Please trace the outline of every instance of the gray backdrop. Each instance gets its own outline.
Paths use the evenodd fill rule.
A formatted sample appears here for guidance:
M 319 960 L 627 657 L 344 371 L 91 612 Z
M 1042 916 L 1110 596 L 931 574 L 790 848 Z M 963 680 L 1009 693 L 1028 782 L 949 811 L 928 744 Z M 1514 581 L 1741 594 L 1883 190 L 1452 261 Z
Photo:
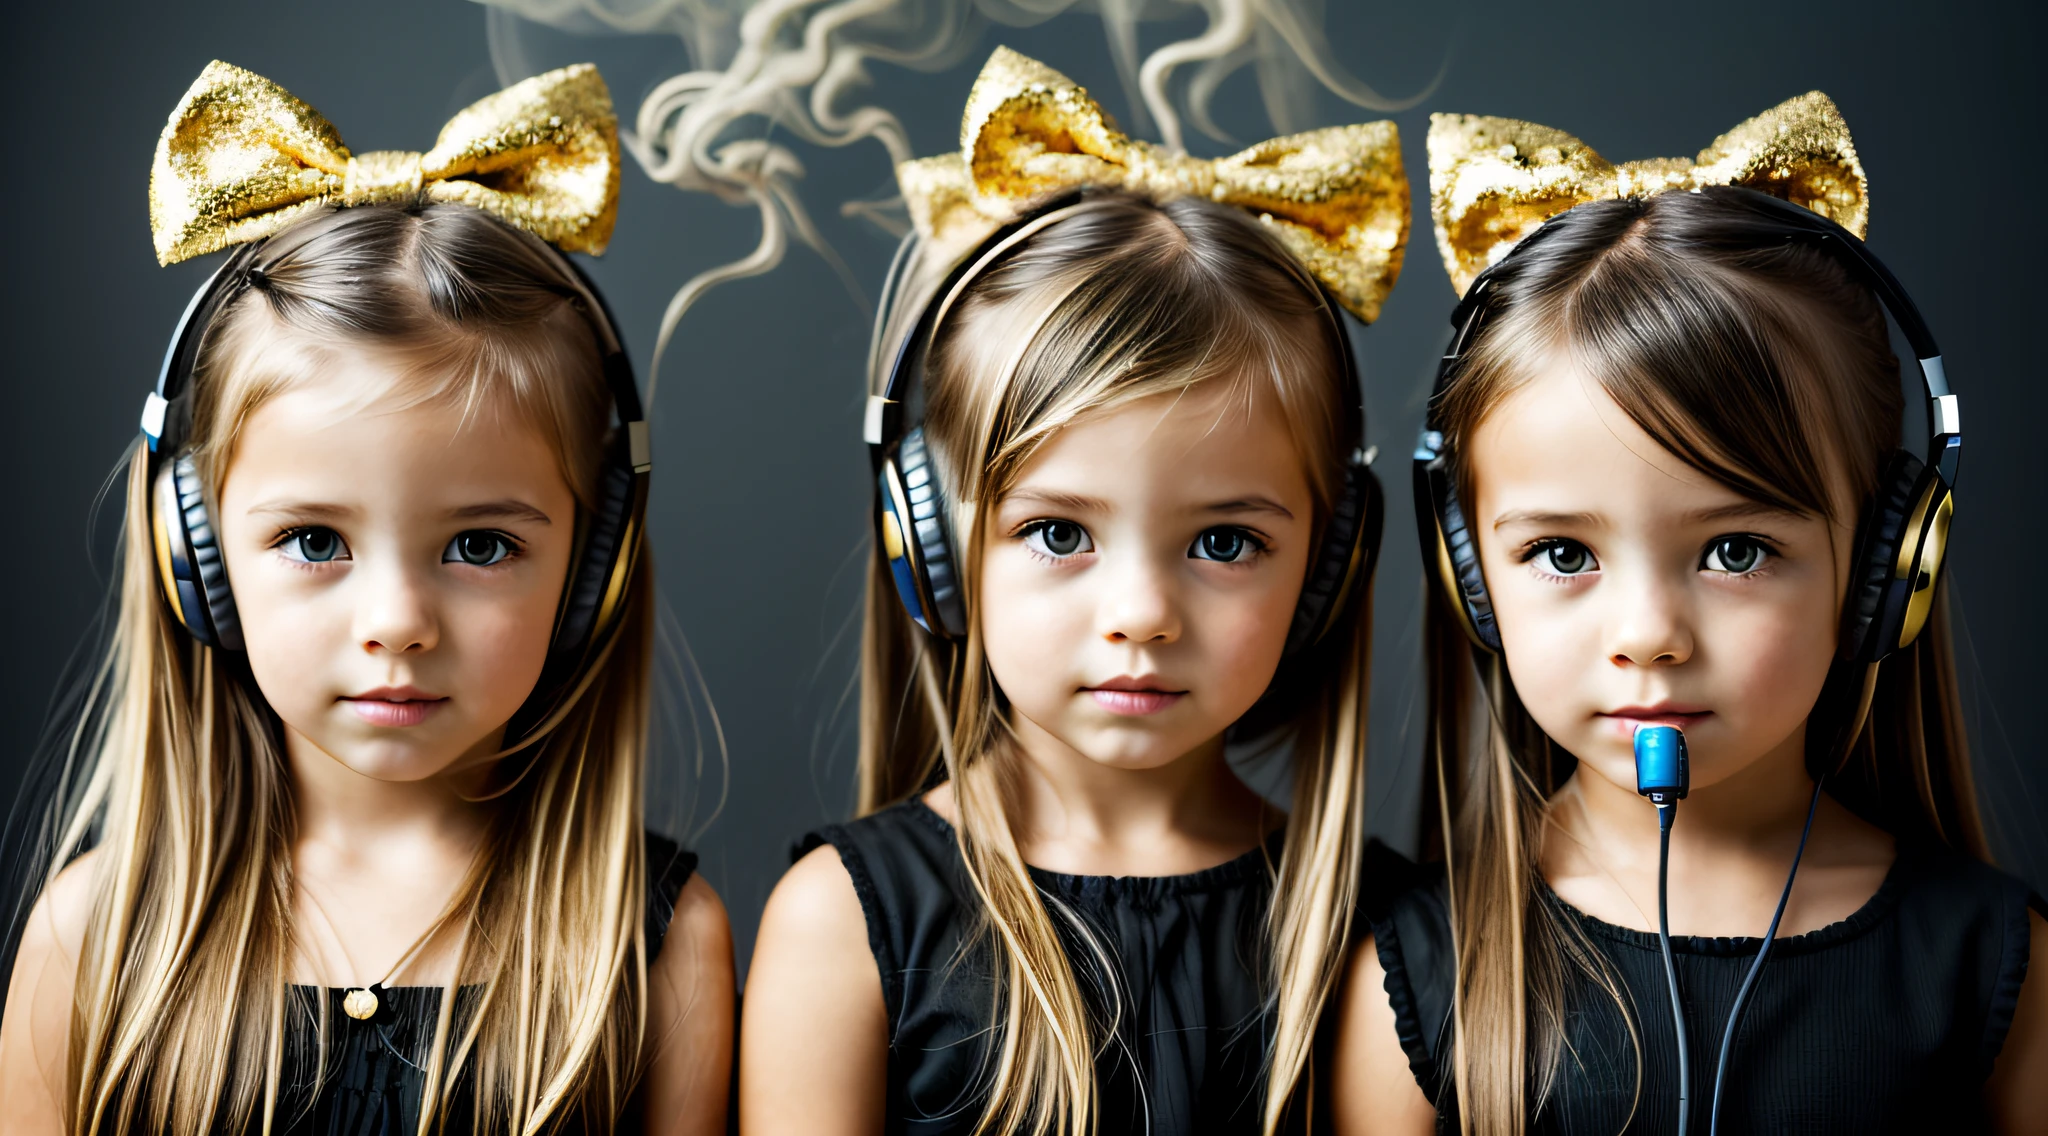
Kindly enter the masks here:
M 2026 3 L 1787 3 L 1373 4 L 1332 3 L 1327 31 L 1339 59 L 1386 94 L 1416 92 L 1444 65 L 1441 87 L 1398 119 L 1414 186 L 1417 223 L 1404 276 L 1378 324 L 1357 336 L 1391 513 L 1377 589 L 1379 619 L 1373 716 L 1375 824 L 1402 841 L 1417 782 L 1419 573 L 1405 462 L 1453 297 L 1429 236 L 1423 144 L 1430 110 L 1509 114 L 1570 130 L 1614 160 L 1691 153 L 1740 120 L 1810 88 L 1826 90 L 1844 109 L 1875 187 L 1872 243 L 1913 291 L 1942 343 L 1970 425 L 1950 580 L 1983 795 L 2006 865 L 2048 884 L 2048 841 L 2040 830 L 2044 767 L 2029 731 L 2044 619 L 2024 581 L 2042 557 L 2041 397 L 2034 306 L 2043 144 L 2026 131 L 2041 110 L 2042 6 Z M 16 8 L 2 81 L 16 127 L 0 180 L 9 255 L 0 456 L 16 550 L 0 570 L 11 649 L 0 657 L 0 793 L 13 798 L 65 666 L 105 595 L 114 517 L 91 518 L 96 493 L 130 438 L 172 323 L 211 263 L 156 268 L 147 231 L 145 184 L 154 140 L 176 99 L 209 59 L 222 58 L 273 78 L 326 114 L 355 149 L 425 149 L 447 114 L 495 88 L 480 6 L 458 0 L 73 1 Z M 664 815 L 687 827 L 733 913 L 742 957 L 793 838 L 850 808 L 853 716 L 850 694 L 869 484 L 858 432 L 867 313 L 820 258 L 800 250 L 774 275 L 719 288 L 683 324 L 653 416 L 658 469 L 650 522 L 663 593 L 699 667 L 729 755 L 724 766 L 700 715 L 708 756 L 700 777 L 672 746 Z M 644 367 L 662 305 L 687 274 L 745 253 L 757 235 L 752 214 L 651 183 L 629 164 L 614 247 L 592 266 Z M 978 63 L 999 39 L 1064 69 L 1120 113 L 1127 111 L 1095 19 L 1069 16 L 1037 29 L 993 32 L 959 65 L 932 75 L 877 68 L 879 99 L 902 114 L 920 155 L 954 145 L 958 110 Z M 836 203 L 889 191 L 884 152 L 870 144 L 831 154 L 804 148 L 813 210 L 870 295 L 894 242 L 865 224 L 838 218 Z M 549 31 L 534 39 L 546 65 L 597 58 L 624 110 L 684 59 L 676 40 L 579 40 Z M 1246 142 L 1270 134 L 1245 75 L 1226 86 L 1217 118 Z M 1319 123 L 1381 118 L 1322 96 Z

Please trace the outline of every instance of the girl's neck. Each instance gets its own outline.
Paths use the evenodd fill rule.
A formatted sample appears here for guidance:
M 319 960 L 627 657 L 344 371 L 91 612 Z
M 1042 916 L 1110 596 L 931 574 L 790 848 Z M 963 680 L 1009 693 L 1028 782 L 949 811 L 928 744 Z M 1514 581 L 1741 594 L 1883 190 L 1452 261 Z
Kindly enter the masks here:
M 1230 770 L 1220 736 L 1166 764 L 1147 768 L 1123 768 L 1097 761 L 1076 751 L 1019 714 L 1013 724 L 1018 743 L 1010 820 L 1026 862 L 1049 870 L 1082 875 L 1164 876 L 1186 874 L 1232 860 L 1257 846 L 1277 820 L 1277 813 Z
M 490 804 L 474 800 L 480 786 L 476 772 L 452 772 L 417 781 L 383 781 L 349 768 L 288 727 L 285 749 L 294 784 L 297 833 L 293 855 L 295 952 L 292 981 L 314 985 L 354 987 L 382 981 L 392 985 L 440 984 L 452 980 L 462 934 L 459 923 L 429 934 L 449 909 L 468 875 L 487 828 Z
M 473 800 L 480 785 L 474 772 L 453 772 L 417 781 L 385 781 L 351 769 L 287 727 L 286 750 L 293 781 L 298 840 L 334 849 L 416 851 L 424 844 L 443 849 L 472 850 L 485 831 L 489 804 Z
M 1730 777 L 1696 789 L 1679 805 L 1670 836 L 1670 909 L 1673 934 L 1757 936 L 1766 928 L 1795 855 L 1815 785 L 1805 770 L 1803 736 L 1798 735 Z M 1544 877 L 1567 903 L 1604 921 L 1641 930 L 1655 930 L 1659 836 L 1655 807 L 1628 785 L 1615 784 L 1584 764 L 1553 798 L 1540 860 Z M 1891 837 L 1822 794 L 1780 935 L 1803 933 L 1846 918 L 1873 895 L 1895 856 Z

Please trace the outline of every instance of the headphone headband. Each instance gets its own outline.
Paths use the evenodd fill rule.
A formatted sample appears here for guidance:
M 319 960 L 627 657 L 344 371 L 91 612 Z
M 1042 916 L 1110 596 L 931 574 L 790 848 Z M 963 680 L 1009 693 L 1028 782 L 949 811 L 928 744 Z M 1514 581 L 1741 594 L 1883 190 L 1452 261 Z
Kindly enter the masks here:
M 1781 240 L 1803 240 L 1829 254 L 1865 284 L 1892 318 L 1913 351 L 1928 402 L 1929 425 L 1928 464 L 1937 466 L 1951 487 L 1956 482 L 1961 446 L 1959 397 L 1950 392 L 1939 346 L 1917 307 L 1890 269 L 1860 240 L 1838 224 L 1803 207 L 1760 191 L 1724 186 L 1715 192 L 1744 194 L 1750 202 L 1773 213 L 1782 225 Z M 1452 313 L 1453 341 L 1439 362 L 1427 405 L 1425 429 L 1415 457 L 1419 462 L 1427 451 L 1433 459 L 1444 444 L 1434 419 L 1443 391 L 1458 369 L 1491 304 L 1494 280 L 1515 258 L 1559 229 L 1548 221 L 1475 279 Z
M 940 324 L 969 284 L 991 264 L 1030 237 L 1061 220 L 1088 209 L 1091 203 L 1070 196 L 998 232 L 948 274 L 939 292 L 940 302 L 927 305 L 894 354 L 881 394 L 869 396 L 862 435 L 868 446 L 886 449 L 902 437 L 902 397 Z M 892 265 L 878 317 L 878 335 L 905 282 L 903 277 L 914 263 L 918 239 L 914 233 L 903 240 Z
M 154 390 L 146 399 L 139 424 L 151 454 L 178 452 L 190 427 L 190 411 L 186 399 L 204 339 L 219 311 L 249 288 L 254 259 L 268 242 L 267 238 L 240 246 L 196 291 L 181 315 L 164 356 Z M 564 269 L 575 299 L 582 307 L 603 351 L 602 373 L 624 436 L 630 464 L 636 472 L 651 472 L 651 444 L 633 372 L 611 309 L 581 266 L 553 245 L 532 237 Z
M 972 281 L 1019 244 L 1056 223 L 1094 207 L 1095 200 L 1079 200 L 1071 193 L 997 233 L 950 272 L 935 294 L 942 297 L 938 303 L 928 305 L 895 350 L 881 393 L 869 396 L 864 415 L 863 439 L 879 463 L 881 452 L 902 438 L 902 396 L 939 326 Z M 1331 333 L 1338 347 L 1349 416 L 1357 423 L 1357 445 L 1363 447 L 1363 400 L 1358 388 L 1356 359 L 1340 311 L 1325 288 L 1289 257 L 1288 264 L 1304 287 L 1310 291 L 1329 320 Z M 881 335 L 914 261 L 918 240 L 914 233 L 905 238 L 894 255 L 878 309 L 877 336 Z

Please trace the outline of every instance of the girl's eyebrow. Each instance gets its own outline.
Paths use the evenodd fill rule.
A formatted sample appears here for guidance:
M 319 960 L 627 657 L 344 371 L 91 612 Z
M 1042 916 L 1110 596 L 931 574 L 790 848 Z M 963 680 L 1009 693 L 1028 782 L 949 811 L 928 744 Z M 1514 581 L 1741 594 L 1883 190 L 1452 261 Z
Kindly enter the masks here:
M 1529 524 L 1545 527 L 1598 527 L 1603 519 L 1597 514 L 1586 512 L 1553 512 L 1537 510 L 1511 510 L 1497 516 L 1492 527 L 1496 530 L 1515 524 Z
M 246 511 L 249 516 L 278 516 L 292 519 L 325 520 L 347 519 L 357 515 L 357 510 L 349 506 L 330 503 L 287 500 L 268 501 L 251 507 Z
M 1019 489 L 1006 496 L 1005 502 L 1024 501 L 1070 512 L 1104 514 L 1114 512 L 1114 507 L 1108 500 L 1079 494 L 1048 490 Z M 1291 511 L 1273 499 L 1257 495 L 1194 506 L 1192 512 L 1209 514 L 1268 513 L 1289 519 L 1294 518 Z
M 1005 498 L 1005 502 L 1016 501 L 1032 502 L 1057 509 L 1076 512 L 1108 513 L 1114 511 L 1112 505 L 1104 499 L 1060 491 L 1029 489 L 1012 490 Z
M 447 515 L 452 519 L 487 519 L 522 520 L 542 525 L 552 525 L 551 518 L 536 507 L 515 499 L 506 499 L 464 506 L 450 510 Z
M 1687 522 L 1703 522 L 1755 517 L 1766 517 L 1799 519 L 1802 514 L 1765 502 L 1745 500 L 1731 504 L 1696 510 L 1686 515 Z
M 1277 501 L 1259 494 L 1196 507 L 1195 511 L 1205 513 L 1269 513 L 1285 519 L 1293 519 L 1294 514 Z

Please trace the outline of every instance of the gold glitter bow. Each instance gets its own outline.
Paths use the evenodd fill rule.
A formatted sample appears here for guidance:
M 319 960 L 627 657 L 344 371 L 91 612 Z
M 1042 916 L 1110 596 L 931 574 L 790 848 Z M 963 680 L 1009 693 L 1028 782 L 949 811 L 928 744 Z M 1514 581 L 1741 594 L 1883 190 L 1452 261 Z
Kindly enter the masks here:
M 1613 165 L 1573 135 L 1514 119 L 1466 115 L 1434 114 L 1428 139 L 1432 209 L 1438 246 L 1455 289 L 1462 296 L 1474 279 L 1551 216 L 1589 201 L 1652 194 L 1666 190 L 1731 185 L 1759 190 L 1806 207 L 1862 237 L 1868 228 L 1867 181 L 1846 124 L 1832 100 L 1817 90 L 1785 102 L 1723 134 L 1693 160 L 1653 159 Z
M 208 65 L 173 112 L 158 143 L 151 171 L 150 210 L 156 256 L 165 265 L 273 234 L 306 214 L 329 206 L 426 199 L 474 206 L 569 251 L 602 252 L 615 222 L 619 167 L 616 120 L 607 88 L 594 65 L 578 64 L 527 79 L 457 112 L 426 154 L 389 151 L 353 155 L 328 120 L 277 85 L 252 73 L 216 60 Z
M 956 260 L 1048 196 L 1083 187 L 1120 187 L 1160 200 L 1183 195 L 1202 196 L 1256 213 L 1346 309 L 1369 323 L 1399 275 L 1410 217 L 1409 193 L 1395 125 L 1388 121 L 1330 128 L 1271 140 L 1219 160 L 1198 160 L 1122 135 L 1085 90 L 1059 72 L 1007 48 L 998 48 L 985 65 L 970 94 L 962 123 L 960 153 L 906 162 L 896 172 L 918 233 L 944 255 Z

